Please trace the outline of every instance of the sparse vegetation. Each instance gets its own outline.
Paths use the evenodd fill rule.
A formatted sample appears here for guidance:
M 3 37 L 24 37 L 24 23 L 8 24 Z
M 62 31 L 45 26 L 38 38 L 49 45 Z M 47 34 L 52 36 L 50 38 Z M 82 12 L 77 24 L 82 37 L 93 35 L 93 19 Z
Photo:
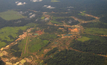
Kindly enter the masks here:
M 44 17 L 43 15 L 41 18 L 42 20 L 46 18 Z
M 61 2 L 58 0 L 51 0 L 51 2 Z
M 89 34 L 98 34 L 103 35 L 107 35 L 107 29 L 101 28 L 85 28 L 85 29 L 84 33 Z
M 7 10 L 9 11 L 2 12 L 0 13 L 0 17 L 8 21 L 11 20 L 15 20 L 23 18 L 24 18 L 26 17 L 20 14 L 16 11 L 12 10 Z
M 85 16 L 86 12 L 85 14 L 86 11 L 84 11 L 80 13 L 77 15 Z
M 36 38 L 34 39 L 30 42 L 28 43 L 30 43 L 29 46 L 29 51 L 32 52 L 36 52 L 49 43 L 49 42 L 50 41 L 46 40 L 37 39 Z
M 79 41 L 84 42 L 90 40 L 90 38 L 82 36 L 83 37 L 76 39 Z
M 2 45 L 0 45 L 2 47 L 2 46 L 5 46 L 6 44 L 8 44 L 16 39 L 18 35 L 23 32 L 22 30 L 25 30 L 30 27 L 33 26 L 34 24 L 33 25 L 32 24 L 28 24 L 24 26 L 20 26 L 20 27 L 5 27 L 0 29 L 0 41 L 1 43 L 0 44 L 2 44 Z M 21 31 L 19 32 L 19 31 Z M 3 44 L 4 43 L 4 44 Z

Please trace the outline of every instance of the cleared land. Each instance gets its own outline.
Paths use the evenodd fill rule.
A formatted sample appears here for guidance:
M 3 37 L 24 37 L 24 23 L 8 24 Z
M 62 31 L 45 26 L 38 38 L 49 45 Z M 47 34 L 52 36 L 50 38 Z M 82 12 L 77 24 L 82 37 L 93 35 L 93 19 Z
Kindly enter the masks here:
M 26 26 L 22 27 L 13 27 L 15 28 L 11 27 L 7 27 L 0 29 L 0 49 L 1 47 L 6 45 L 6 42 L 9 42 L 14 41 L 14 40 L 16 37 L 19 30 L 24 30 L 28 27 Z M 3 43 L 3 41 L 4 41 L 4 42 Z
M 24 30 L 28 27 L 26 26 L 22 27 L 13 27 L 15 28 L 11 27 L 7 27 L 0 29 L 0 39 L 2 40 L 13 41 L 13 39 L 10 39 L 9 35 L 11 35 L 14 39 L 17 35 L 17 32 L 20 30 Z
M 77 15 L 85 16 L 86 12 L 85 14 L 86 11 L 84 11 L 80 13 Z
M 96 34 L 103 35 L 107 35 L 107 29 L 101 28 L 86 28 L 84 32 L 84 33 L 89 34 Z
M 76 39 L 79 41 L 84 42 L 90 40 L 90 38 L 83 36 L 83 37 Z
M 51 0 L 51 2 L 61 2 L 58 0 Z
M 20 40 L 22 41 L 18 43 L 18 47 L 19 47 L 21 52 L 22 52 L 21 56 L 24 57 L 22 56 L 27 56 L 28 54 L 28 46 L 25 44 L 28 43 L 30 38 L 28 37 L 27 36 L 24 40 Z
M 44 17 L 43 15 L 41 18 L 42 20 L 46 18 Z
M 24 18 L 26 17 L 20 14 L 16 11 L 12 10 L 7 10 L 9 11 L 2 12 L 0 13 L 0 17 L 8 21 L 11 20 L 15 20 L 23 18 Z
M 16 27 L 5 27 L 0 29 L 0 48 L 3 46 L 7 45 L 6 44 L 15 40 L 16 36 L 18 36 L 19 33 L 22 33 L 20 31 L 24 32 L 22 31 L 25 30 L 34 24 L 35 23 L 31 24 L 28 24 L 24 26 Z
M 47 45 L 49 41 L 47 40 L 45 40 L 37 39 L 36 38 L 34 39 L 30 42 L 29 47 L 30 52 L 36 52 L 46 45 Z

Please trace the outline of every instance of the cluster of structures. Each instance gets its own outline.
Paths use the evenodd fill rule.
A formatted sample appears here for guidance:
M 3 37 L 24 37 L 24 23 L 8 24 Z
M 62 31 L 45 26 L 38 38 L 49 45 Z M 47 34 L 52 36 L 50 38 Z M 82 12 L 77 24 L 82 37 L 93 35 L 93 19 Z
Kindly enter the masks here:
M 69 38 L 74 36 L 76 36 L 74 35 L 79 33 L 79 29 L 77 28 L 73 28 L 75 29 L 68 28 L 68 32 L 69 31 L 71 32 L 67 34 L 61 34 L 62 38 Z
M 39 30 L 34 32 L 36 33 L 33 35 L 42 35 L 44 32 L 44 30 Z
M 29 62 L 33 61 L 32 60 L 31 58 L 25 58 L 19 61 L 20 62 L 12 63 L 8 61 L 12 60 L 10 61 L 18 59 L 16 57 L 12 57 L 10 60 L 6 58 L 1 59 L 6 62 L 6 65 L 24 65 L 24 63 Z

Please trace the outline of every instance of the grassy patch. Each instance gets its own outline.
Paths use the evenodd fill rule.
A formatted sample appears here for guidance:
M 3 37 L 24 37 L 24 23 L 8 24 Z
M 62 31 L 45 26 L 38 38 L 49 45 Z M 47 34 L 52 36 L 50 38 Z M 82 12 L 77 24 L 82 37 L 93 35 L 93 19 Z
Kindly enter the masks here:
M 46 18 L 44 17 L 43 15 L 41 18 L 42 20 Z
M 31 26 L 33 25 L 30 24 L 25 25 L 27 26 L 14 27 L 5 27 L 0 29 L 0 47 L 7 45 L 5 44 L 13 41 L 14 41 L 17 36 L 18 36 L 18 31 L 20 34 L 19 30 L 23 30 L 21 31 L 25 30 Z M 4 43 L 5 41 L 6 43 Z
M 27 39 L 27 37 L 23 40 L 17 44 L 19 44 L 18 46 L 20 50 L 23 54 L 22 54 L 22 57 L 27 56 L 29 54 L 27 53 L 28 52 L 28 43 L 29 43 L 29 39 L 30 39 L 30 37 L 28 37 L 28 39 Z M 27 43 L 27 46 L 26 46 L 26 43 Z M 25 46 L 26 46 L 26 49 Z M 25 50 L 26 50 L 26 53 Z M 28 40 L 28 41 L 27 40 Z
M 28 26 L 24 26 L 22 27 L 7 27 L 0 29 L 0 39 L 3 40 L 9 41 L 13 41 L 13 39 L 10 39 L 9 35 L 11 35 L 14 39 L 17 35 L 17 33 L 21 28 L 21 30 L 25 30 L 27 27 Z
M 16 36 L 18 36 L 18 34 L 17 33 L 19 30 L 25 30 L 27 28 L 27 26 L 24 26 L 24 27 L 14 27 L 14 28 L 13 27 L 5 27 L 5 28 L 0 29 L 0 40 L 2 40 L 0 41 L 0 49 L 2 46 L 5 46 L 7 42 L 11 42 L 14 41 L 15 38 L 16 38 Z M 5 42 L 1 42 L 1 41 L 5 41 Z M 11 36 L 11 37 L 10 37 Z M 6 42 L 6 43 L 5 42 Z
M 101 42 L 106 42 L 106 38 L 98 36 L 91 35 L 87 34 L 82 34 L 83 38 L 84 36 L 90 38 L 90 40 L 97 40 Z
M 29 46 L 29 51 L 32 52 L 36 52 L 42 48 L 42 47 L 46 46 L 49 42 L 48 40 L 43 40 L 35 38 L 30 42 L 28 43 L 30 43 Z
M 84 33 L 91 34 L 98 34 L 103 35 L 107 35 L 107 29 L 101 28 L 85 28 L 85 29 Z
M 1 42 L 0 40 L 0 48 L 6 45 L 6 43 L 5 42 Z
M 61 2 L 58 0 L 51 0 L 51 2 Z
M 84 42 L 90 40 L 90 38 L 83 36 L 82 37 L 77 39 L 79 41 Z
M 84 12 L 78 14 L 78 15 L 85 16 L 86 12 L 85 14 L 86 11 L 82 11 Z
M 11 20 L 15 20 L 23 18 L 26 18 L 20 14 L 16 11 L 12 10 L 7 10 L 9 11 L 2 12 L 0 13 L 0 17 L 8 21 Z
M 42 46 L 40 45 L 42 44 L 34 44 L 36 45 L 32 45 L 32 47 L 30 49 L 31 52 L 34 52 L 39 50 L 39 48 L 40 50 Z

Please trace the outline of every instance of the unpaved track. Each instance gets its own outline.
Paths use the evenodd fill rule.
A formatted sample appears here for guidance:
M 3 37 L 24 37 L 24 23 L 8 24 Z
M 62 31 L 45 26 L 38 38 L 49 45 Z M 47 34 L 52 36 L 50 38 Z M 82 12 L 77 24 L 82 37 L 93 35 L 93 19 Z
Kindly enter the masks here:
M 90 52 L 85 52 L 75 49 L 74 50 L 71 46 L 70 49 L 71 50 L 73 50 L 77 52 L 88 53 Z M 107 55 L 97 54 L 96 55 L 100 56 L 107 57 Z M 96 54 L 94 53 L 90 53 L 94 55 Z
M 27 38 L 25 48 L 24 55 L 26 52 L 26 51 L 28 40 L 28 35 L 27 33 Z

